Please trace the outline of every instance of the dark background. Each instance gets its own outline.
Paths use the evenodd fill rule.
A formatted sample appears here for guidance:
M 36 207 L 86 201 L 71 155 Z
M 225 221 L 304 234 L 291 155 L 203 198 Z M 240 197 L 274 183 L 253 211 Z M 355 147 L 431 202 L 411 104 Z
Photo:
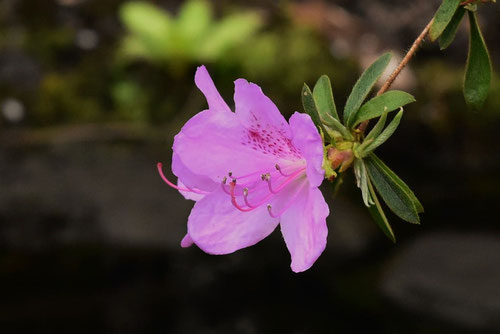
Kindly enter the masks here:
M 205 107 L 204 97 L 195 89 L 193 77 L 196 66 L 205 63 L 228 104 L 232 102 L 232 81 L 241 76 L 259 84 L 286 116 L 301 108 L 299 94 L 304 81 L 311 85 L 324 72 L 332 78 L 337 105 L 341 107 L 360 72 L 386 49 L 402 55 L 439 6 L 439 1 L 209 1 L 214 13 L 215 26 L 229 16 L 251 13 L 256 20 L 241 21 L 225 30 L 234 32 L 217 54 L 203 55 L 202 40 L 182 39 L 180 29 L 171 41 L 173 53 L 154 52 L 159 43 L 138 53 L 125 47 L 133 32 L 123 19 L 123 1 L 59 0 L 1 0 L 0 9 L 0 331 L 4 333 L 32 332 L 193 333 L 318 333 L 346 332 L 423 333 L 500 332 L 500 244 L 498 211 L 500 179 L 500 82 L 495 74 L 490 96 L 483 110 L 473 112 L 466 108 L 460 91 L 467 49 L 467 24 L 463 24 L 454 44 L 442 53 L 435 43 L 427 43 L 394 86 L 411 92 L 418 99 L 407 111 L 396 134 L 377 152 L 413 189 L 425 207 L 421 226 L 411 226 L 389 215 L 399 242 L 392 244 L 368 217 L 350 171 L 337 197 L 332 201 L 328 184 L 323 189 L 330 203 L 328 248 L 309 271 L 295 275 L 289 268 L 290 259 L 279 230 L 257 245 L 226 256 L 209 256 L 195 247 L 184 249 L 179 246 L 192 203 L 162 183 L 154 167 L 158 160 L 169 166 L 173 138 L 185 121 Z M 500 6 L 489 3 L 479 8 L 480 19 L 496 70 L 500 62 Z M 176 19 L 187 5 L 181 1 L 154 1 L 160 11 Z M 254 25 L 247 32 L 238 32 L 242 24 Z

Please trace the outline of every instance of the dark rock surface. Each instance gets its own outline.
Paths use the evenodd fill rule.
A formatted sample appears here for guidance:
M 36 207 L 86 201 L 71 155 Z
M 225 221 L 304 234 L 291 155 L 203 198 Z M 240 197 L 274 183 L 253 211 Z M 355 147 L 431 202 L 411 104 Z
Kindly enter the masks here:
M 476 331 L 483 331 L 500 332 L 500 236 L 490 234 L 465 234 L 442 232 L 419 237 L 393 260 L 389 265 L 383 279 L 382 287 L 383 293 L 399 307 L 465 328 Z

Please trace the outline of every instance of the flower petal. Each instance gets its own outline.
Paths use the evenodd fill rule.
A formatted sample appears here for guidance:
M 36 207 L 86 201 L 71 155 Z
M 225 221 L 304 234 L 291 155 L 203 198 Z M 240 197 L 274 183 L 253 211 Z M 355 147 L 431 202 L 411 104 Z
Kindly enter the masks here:
M 264 205 L 250 212 L 242 212 L 238 210 L 231 204 L 230 197 L 221 190 L 217 190 L 195 203 L 188 220 L 188 231 L 189 235 L 197 246 L 205 252 L 218 255 L 231 253 L 235 251 L 255 244 L 266 237 L 275 229 L 278 224 L 278 218 L 272 218 L 268 213 L 265 205 Z
M 258 172 L 265 173 L 275 168 L 276 157 L 254 149 L 251 145 L 247 145 L 247 133 L 236 118 L 235 113 L 215 113 L 208 110 L 198 114 L 189 120 L 175 138 L 173 147 L 174 153 L 191 173 L 198 176 L 205 176 L 218 183 L 230 172 L 237 176 L 245 175 L 256 172 L 255 178 L 259 178 Z M 191 187 L 192 186 L 185 177 L 181 175 L 182 171 L 177 169 L 173 172 L 180 177 L 183 183 Z M 205 190 L 202 186 L 198 188 Z
M 210 110 L 220 112 L 232 112 L 226 103 L 223 99 L 215 86 L 213 81 L 210 76 L 205 66 L 200 66 L 197 70 L 195 76 L 195 84 L 205 96 L 207 100 Z
M 307 163 L 307 174 L 311 187 L 318 187 L 322 182 L 324 178 L 324 171 L 322 167 L 323 161 L 323 143 L 320 135 L 309 115 L 296 112 L 290 118 L 289 122 L 294 135 L 292 141 L 293 145 L 300 150 L 301 154 Z
M 247 129 L 258 128 L 262 128 L 282 133 L 284 137 L 291 139 L 292 133 L 288 124 L 285 119 L 281 114 L 275 104 L 264 94 L 259 86 L 249 82 L 244 79 L 239 79 L 235 81 L 235 91 L 234 95 L 235 107 L 235 111 L 239 120 Z
M 294 272 L 301 272 L 310 268 L 314 263 L 326 247 L 326 242 L 328 231 L 326 223 L 326 218 L 329 213 L 329 209 L 320 190 L 314 187 L 304 187 L 298 201 L 281 216 L 281 230 L 292 259 L 291 267 Z
M 190 247 L 193 243 L 193 241 L 189 235 L 190 234 L 186 234 L 182 240 L 181 243 L 181 247 L 185 248 Z
M 202 194 L 195 192 L 191 192 L 179 190 L 179 191 L 184 198 L 188 200 L 192 200 L 196 202 L 197 201 L 202 199 L 205 195 L 206 194 Z M 179 178 L 177 181 L 177 186 L 181 188 L 186 188 L 186 185 L 182 183 L 182 182 Z
M 211 179 L 206 176 L 193 173 L 185 164 L 183 164 L 178 154 L 174 152 L 172 158 L 172 173 L 178 177 L 178 186 L 192 188 L 210 192 L 214 190 L 219 184 L 215 182 Z M 188 199 L 193 199 L 186 197 L 185 192 L 181 192 L 182 195 Z M 186 186 L 180 186 L 181 183 Z

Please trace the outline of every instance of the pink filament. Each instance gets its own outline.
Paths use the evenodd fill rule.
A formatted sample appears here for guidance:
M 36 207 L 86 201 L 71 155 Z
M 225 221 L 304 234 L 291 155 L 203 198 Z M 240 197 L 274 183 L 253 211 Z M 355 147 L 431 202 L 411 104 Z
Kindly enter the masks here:
M 302 168 L 297 171 L 291 174 L 288 179 L 281 184 L 276 190 L 273 190 L 270 178 L 265 180 L 268 184 L 269 190 L 272 194 L 276 194 L 280 192 L 286 185 L 293 181 L 294 178 L 299 174 L 305 170 L 305 168 Z
M 271 193 L 267 195 L 256 204 L 253 205 L 249 203 L 248 198 L 248 190 L 244 192 L 244 198 L 245 204 L 249 207 L 247 208 L 241 207 L 236 201 L 236 196 L 234 192 L 235 185 L 236 185 L 235 181 L 230 183 L 230 189 L 231 201 L 233 205 L 239 210 L 243 212 L 248 212 L 253 210 L 259 207 L 270 199 L 274 195 L 278 194 L 282 190 L 296 178 L 299 174 L 305 170 L 305 168 L 302 168 L 291 174 L 289 178 L 285 180 L 282 184 L 280 184 L 276 190 L 272 190 L 270 185 L 270 181 L 266 181 L 268 182 Z
M 162 179 L 165 183 L 171 187 L 180 191 L 190 192 L 198 194 L 207 194 L 208 192 L 197 189 L 192 189 L 187 187 L 185 188 L 180 187 L 174 184 L 167 179 L 163 172 L 162 167 L 162 163 L 160 162 L 157 163 L 157 168 L 160 175 Z
M 236 197 L 234 193 L 234 190 L 236 183 L 233 181 L 229 183 L 230 187 L 231 203 L 232 203 L 234 207 L 243 212 L 248 212 L 252 211 L 257 207 L 244 208 L 238 205 L 238 204 L 236 201 Z

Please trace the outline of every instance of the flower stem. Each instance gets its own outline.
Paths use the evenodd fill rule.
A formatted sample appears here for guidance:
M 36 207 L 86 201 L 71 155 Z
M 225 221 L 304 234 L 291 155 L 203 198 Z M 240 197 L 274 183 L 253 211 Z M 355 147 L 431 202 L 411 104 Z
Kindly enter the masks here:
M 397 67 L 383 85 L 377 93 L 377 96 L 381 95 L 387 91 L 404 68 L 409 62 L 415 54 L 418 49 L 424 40 L 430 29 L 433 23 L 434 19 L 432 19 L 426 26 L 422 31 L 417 38 L 413 43 L 411 47 Z M 368 125 L 369 121 L 365 121 L 358 127 L 359 131 L 364 132 Z

